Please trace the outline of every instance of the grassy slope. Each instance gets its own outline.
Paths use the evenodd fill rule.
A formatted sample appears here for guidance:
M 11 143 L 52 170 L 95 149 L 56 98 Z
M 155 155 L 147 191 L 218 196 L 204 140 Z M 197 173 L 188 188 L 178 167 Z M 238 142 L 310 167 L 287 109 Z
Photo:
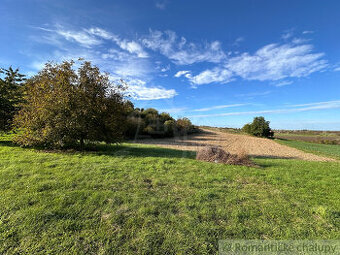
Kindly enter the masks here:
M 261 159 L 255 160 L 262 168 L 250 168 L 238 166 L 229 166 L 195 161 L 192 153 L 145 146 L 127 144 L 119 147 L 109 146 L 95 153 L 49 153 L 15 147 L 7 142 L 0 142 L 0 254 L 20 252 L 48 254 L 46 253 L 79 254 L 89 253 L 102 254 L 113 252 L 120 254 L 215 254 L 217 250 L 217 240 L 228 238 L 268 238 L 272 239 L 309 238 L 339 239 L 340 222 L 340 163 L 310 162 L 293 160 Z
M 315 143 L 301 141 L 293 140 L 275 140 L 278 142 L 282 144 L 290 146 L 304 151 L 309 152 L 320 155 L 331 157 L 338 159 L 340 159 L 340 145 L 319 144 Z

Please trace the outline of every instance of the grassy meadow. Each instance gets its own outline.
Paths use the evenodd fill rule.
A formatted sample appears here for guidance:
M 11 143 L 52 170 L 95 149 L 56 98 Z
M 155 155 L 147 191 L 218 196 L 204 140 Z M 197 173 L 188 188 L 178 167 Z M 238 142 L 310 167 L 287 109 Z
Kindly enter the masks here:
M 313 162 L 293 160 L 258 158 L 253 160 L 260 166 L 255 168 L 200 162 L 194 159 L 196 153 L 159 148 L 146 145 L 130 144 L 97 146 L 97 150 L 90 152 L 53 152 L 17 147 L 10 142 L 8 137 L 3 137 L 0 144 L 0 254 L 196 254 L 216 254 L 218 239 L 340 239 L 340 162 Z

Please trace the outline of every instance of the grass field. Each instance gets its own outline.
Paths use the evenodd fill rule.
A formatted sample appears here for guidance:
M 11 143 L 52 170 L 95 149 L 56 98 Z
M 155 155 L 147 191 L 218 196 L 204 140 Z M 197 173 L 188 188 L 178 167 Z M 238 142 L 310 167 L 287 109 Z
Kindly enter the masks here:
M 303 151 L 309 152 L 320 155 L 325 156 L 331 157 L 336 159 L 340 159 L 340 145 L 322 144 L 307 142 L 296 140 L 284 140 L 280 139 L 282 140 L 275 140 L 277 141 L 281 144 L 288 145 L 288 146 L 296 148 Z
M 313 162 L 294 160 L 270 159 L 254 159 L 260 168 L 253 168 L 207 163 L 194 160 L 194 153 L 154 147 L 145 145 L 125 144 L 121 146 L 102 146 L 95 152 L 71 153 L 54 153 L 20 148 L 3 139 L 0 143 L 0 254 L 108 254 L 112 253 L 125 254 L 217 254 L 217 240 L 230 238 L 293 239 L 340 239 L 340 164 L 336 162 Z

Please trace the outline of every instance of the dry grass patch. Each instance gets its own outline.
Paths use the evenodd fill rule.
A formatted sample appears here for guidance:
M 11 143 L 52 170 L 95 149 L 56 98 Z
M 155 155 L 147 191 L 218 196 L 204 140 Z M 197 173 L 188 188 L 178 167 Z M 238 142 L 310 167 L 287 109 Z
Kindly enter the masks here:
M 210 162 L 227 164 L 234 165 L 254 166 L 255 165 L 250 159 L 246 152 L 244 150 L 240 150 L 237 154 L 231 154 L 227 152 L 221 148 L 216 146 L 207 146 L 202 148 L 201 148 L 197 151 L 196 158 L 197 160 Z

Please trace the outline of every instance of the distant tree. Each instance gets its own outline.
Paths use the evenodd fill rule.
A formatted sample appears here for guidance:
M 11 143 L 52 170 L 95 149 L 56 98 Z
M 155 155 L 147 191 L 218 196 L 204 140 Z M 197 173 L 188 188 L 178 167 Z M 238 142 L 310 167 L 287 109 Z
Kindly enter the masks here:
M 59 148 L 72 147 L 78 144 L 83 147 L 85 141 L 103 141 L 107 143 L 118 142 L 122 137 L 126 124 L 126 105 L 120 92 L 120 87 L 111 83 L 107 74 L 102 74 L 98 68 L 94 66 L 89 62 L 82 62 L 77 72 L 73 69 L 74 61 L 66 61 L 60 64 L 55 64 L 49 63 L 45 65 L 44 69 L 35 76 L 27 81 L 25 88 L 25 98 L 26 102 L 15 118 L 15 125 L 23 131 L 18 134 L 15 140 L 18 144 L 25 146 L 42 146 L 52 148 Z
M 264 117 L 255 117 L 252 123 L 247 124 L 242 128 L 243 132 L 256 136 L 261 137 L 265 137 L 270 138 L 268 137 L 273 137 L 274 133 L 271 129 L 269 125 L 271 123 L 268 121 L 266 121 Z
M 176 128 L 177 132 L 181 135 L 188 134 L 193 132 L 193 126 L 191 122 L 188 118 L 181 118 L 176 121 Z
M 23 83 L 25 80 L 24 75 L 20 74 L 18 69 L 14 70 L 10 67 L 7 69 L 0 69 L 0 131 L 7 131 L 11 129 L 14 115 L 17 113 L 20 108 L 20 104 L 22 100 L 22 91 Z

